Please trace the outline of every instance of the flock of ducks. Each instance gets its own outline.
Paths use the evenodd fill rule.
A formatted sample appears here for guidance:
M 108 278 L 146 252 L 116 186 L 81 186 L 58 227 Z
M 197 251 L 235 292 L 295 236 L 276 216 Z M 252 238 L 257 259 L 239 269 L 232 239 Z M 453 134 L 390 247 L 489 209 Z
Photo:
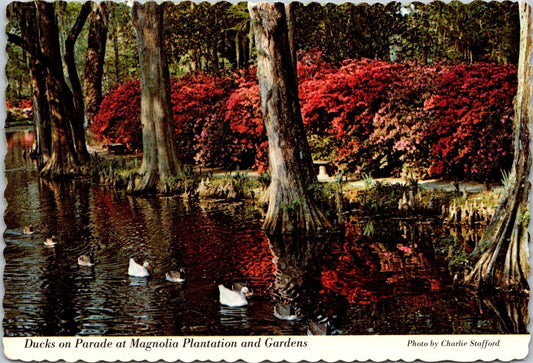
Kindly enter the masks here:
M 234 283 L 230 289 L 221 284 L 218 284 L 220 304 L 230 307 L 239 307 L 246 306 L 248 302 L 247 298 L 253 296 L 253 292 L 247 285 L 240 283 Z M 295 309 L 291 304 L 285 304 L 279 303 L 274 306 L 274 316 L 279 319 L 291 321 L 300 319 L 300 313 L 299 309 Z M 128 275 L 134 277 L 149 277 L 151 273 L 151 265 L 145 260 L 142 265 L 138 263 L 132 258 L 129 259 Z M 308 332 L 309 335 L 319 335 L 330 334 L 331 327 L 329 321 L 319 321 L 317 322 L 310 321 Z M 176 271 L 170 271 L 166 273 L 165 277 L 168 282 L 181 283 L 185 282 L 185 272 L 184 268 L 180 268 Z M 79 266 L 88 267 L 95 266 L 94 253 L 83 254 L 78 257 L 77 262 Z M 54 247 L 57 243 L 57 237 L 53 236 L 45 238 L 44 245 L 48 247 Z M 28 235 L 32 235 L 35 231 L 31 224 L 23 228 L 23 234 Z
M 236 283 L 229 289 L 222 285 L 218 285 L 221 304 L 231 307 L 240 307 L 248 304 L 247 297 L 253 296 L 253 292 L 245 285 Z M 149 263 L 145 261 L 142 265 L 138 263 L 132 258 L 129 259 L 128 275 L 134 277 L 148 277 L 151 273 L 151 267 Z M 166 273 L 165 277 L 167 281 L 178 283 L 183 283 L 185 280 L 185 272 L 184 268 L 180 268 L 176 271 L 173 270 Z M 95 265 L 93 252 L 89 255 L 85 254 L 79 256 L 77 261 L 78 265 L 85 267 L 91 267 Z M 45 238 L 44 245 L 48 247 L 54 247 L 57 243 L 57 238 L 53 236 Z M 23 228 L 23 234 L 27 235 L 31 235 L 35 232 L 33 227 L 31 224 Z

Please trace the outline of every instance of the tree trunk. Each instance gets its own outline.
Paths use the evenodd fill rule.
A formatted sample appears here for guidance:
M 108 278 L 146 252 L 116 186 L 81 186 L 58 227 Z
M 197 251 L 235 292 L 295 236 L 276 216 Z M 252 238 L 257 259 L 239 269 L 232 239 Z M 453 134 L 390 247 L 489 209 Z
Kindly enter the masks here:
M 30 51 L 27 57 L 31 80 L 31 90 L 33 110 L 33 118 L 35 127 L 36 139 L 36 144 L 33 153 L 40 157 L 40 166 L 44 165 L 49 157 L 51 149 L 51 139 L 50 118 L 46 96 L 45 71 L 42 63 L 33 55 L 39 53 L 39 43 L 37 37 L 38 31 L 37 16 L 35 3 L 31 2 L 15 2 L 20 7 L 22 20 L 20 24 L 22 38 L 27 44 Z
M 532 50 L 532 45 L 530 36 L 532 28 L 531 23 L 531 9 L 527 2 L 520 1 L 519 5 L 520 19 L 520 53 L 518 75 L 518 86 L 515 104 L 514 132 L 515 136 L 515 150 L 513 163 L 509 180 L 499 205 L 485 232 L 479 245 L 473 253 L 473 257 L 480 257 L 473 270 L 467 277 L 467 282 L 481 289 L 486 288 L 498 288 L 506 290 L 521 290 L 528 289 L 527 277 L 529 273 L 528 253 L 528 225 L 529 217 L 528 200 L 530 185 L 528 178 L 532 161 L 529 148 L 530 142 L 530 128 L 533 115 L 530 103 L 531 95 L 531 66 L 529 62 Z
M 141 171 L 143 178 L 136 190 L 140 192 L 157 190 L 158 192 L 165 193 L 171 192 L 168 178 L 182 174 L 182 169 L 178 156 L 176 144 L 173 140 L 169 73 L 164 50 L 162 7 L 155 2 L 151 1 L 143 4 L 135 2 L 132 9 L 133 23 L 136 30 L 141 72 L 141 119 L 143 130 L 143 157 Z
M 269 206 L 263 227 L 271 234 L 284 234 L 297 233 L 316 234 L 326 228 L 330 228 L 330 224 L 315 204 L 308 188 L 317 182 L 303 124 L 299 103 L 296 75 L 292 59 L 284 3 L 249 3 L 249 10 L 254 31 L 257 51 L 258 77 L 261 95 L 262 114 L 269 142 L 269 160 L 272 180 L 269 191 Z
M 83 93 L 79 78 L 75 61 L 74 50 L 75 43 L 91 11 L 91 2 L 85 2 L 82 6 L 78 17 L 67 37 L 65 44 L 65 54 L 64 58 L 66 63 L 70 82 L 72 89 L 72 95 L 66 84 L 63 91 L 65 103 L 73 133 L 77 156 L 80 161 L 85 162 L 89 160 L 89 155 L 86 146 L 84 124 L 84 113 L 85 109 L 84 104 Z
M 54 3 L 49 3 L 45 1 L 37 1 L 38 16 L 39 22 L 39 31 L 41 52 L 49 63 L 46 67 L 45 77 L 47 97 L 49 105 L 51 129 L 51 155 L 47 162 L 41 170 L 41 175 L 46 178 L 59 178 L 72 175 L 77 174 L 79 170 L 79 165 L 75 153 L 72 135 L 70 129 L 68 122 L 68 113 L 64 105 L 64 92 L 66 83 L 64 79 L 60 51 L 59 38 L 58 36 L 59 32 L 55 14 Z
M 107 38 L 109 12 L 105 1 L 98 3 L 94 3 L 92 11 L 89 30 L 88 43 L 85 66 L 83 75 L 84 83 L 85 111 L 85 119 L 88 126 L 88 130 L 91 130 L 92 121 L 99 109 L 102 98 L 102 81 L 105 58 L 105 54 Z

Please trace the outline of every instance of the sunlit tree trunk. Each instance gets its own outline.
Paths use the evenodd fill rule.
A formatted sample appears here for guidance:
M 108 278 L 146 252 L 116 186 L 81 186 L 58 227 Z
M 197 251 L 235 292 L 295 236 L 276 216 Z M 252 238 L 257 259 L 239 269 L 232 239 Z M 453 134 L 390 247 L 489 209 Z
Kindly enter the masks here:
M 532 161 L 529 147 L 531 139 L 530 134 L 531 121 L 533 117 L 532 109 L 530 104 L 531 96 L 531 66 L 529 62 L 532 49 L 531 36 L 531 8 L 527 2 L 519 2 L 520 20 L 520 49 L 518 75 L 518 87 L 515 102 L 515 114 L 514 123 L 515 145 L 514 159 L 509 180 L 499 205 L 477 248 L 474 252 L 474 256 L 479 258 L 472 272 L 467 277 L 467 282 L 479 288 L 499 288 L 507 290 L 521 290 L 528 289 L 527 277 L 529 273 L 528 253 L 528 226 L 529 218 L 528 199 L 530 188 L 528 178 Z
M 135 2 L 132 9 L 133 23 L 136 30 L 141 72 L 141 120 L 143 129 L 143 157 L 141 171 L 143 178 L 136 191 L 151 191 L 156 190 L 162 193 L 170 192 L 168 182 L 168 178 L 182 174 L 181 164 L 178 158 L 177 147 L 173 139 L 169 73 L 164 50 L 162 6 L 152 1 L 142 4 Z
M 85 104 L 85 118 L 87 125 L 91 125 L 95 114 L 98 112 L 102 97 L 102 80 L 105 60 L 105 56 L 108 28 L 108 23 L 109 13 L 106 2 L 95 2 L 93 5 L 90 22 L 86 60 L 83 76 Z M 87 130 L 92 130 L 89 126 Z
M 299 103 L 296 74 L 292 59 L 284 3 L 249 3 L 249 10 L 254 31 L 257 51 L 258 78 L 260 88 L 263 119 L 268 136 L 269 146 L 269 161 L 272 180 L 269 190 L 269 205 L 264 224 L 264 228 L 270 233 L 275 234 L 303 233 L 314 234 L 330 227 L 330 224 L 315 204 L 308 190 L 317 180 L 314 173 L 312 160 L 304 129 Z

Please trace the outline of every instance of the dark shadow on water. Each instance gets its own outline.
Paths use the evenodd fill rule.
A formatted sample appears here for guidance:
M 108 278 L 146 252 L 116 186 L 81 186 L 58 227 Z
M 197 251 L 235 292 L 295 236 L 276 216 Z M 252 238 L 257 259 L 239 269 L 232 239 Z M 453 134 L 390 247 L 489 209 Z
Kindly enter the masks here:
M 527 334 L 528 332 L 527 326 L 529 321 L 528 306 L 528 296 L 520 296 L 504 294 L 496 294 L 494 295 L 481 297 L 481 302 L 484 307 L 494 313 L 498 318 L 505 333 L 516 334 Z

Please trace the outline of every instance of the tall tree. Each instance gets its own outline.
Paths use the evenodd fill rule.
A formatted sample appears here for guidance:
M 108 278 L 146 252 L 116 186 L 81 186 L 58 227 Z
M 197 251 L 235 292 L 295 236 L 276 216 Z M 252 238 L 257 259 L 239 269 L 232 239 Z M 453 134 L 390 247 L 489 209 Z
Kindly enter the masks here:
M 177 150 L 176 144 L 173 140 L 172 123 L 172 116 L 169 73 L 164 48 L 163 25 L 163 5 L 159 5 L 153 1 L 142 4 L 135 2 L 132 9 L 133 23 L 136 31 L 141 73 L 141 121 L 143 128 L 143 157 L 141 169 L 142 179 L 136 190 L 140 192 L 157 190 L 158 192 L 165 193 L 171 192 L 168 182 L 170 178 L 182 174 L 182 169 Z
M 253 27 L 257 52 L 257 71 L 260 89 L 262 113 L 269 143 L 269 161 L 272 180 L 269 190 L 269 206 L 263 227 L 271 234 L 287 234 L 297 232 L 311 234 L 318 233 L 331 225 L 316 205 L 308 188 L 317 182 L 303 124 L 299 102 L 297 84 L 297 78 L 290 46 L 285 5 L 281 3 L 261 3 L 254 4 L 249 3 L 249 10 Z
M 83 77 L 85 108 L 85 117 L 87 125 L 91 125 L 94 116 L 98 111 L 102 98 L 102 81 L 105 59 L 105 55 L 108 27 L 109 12 L 106 2 L 95 2 L 92 6 L 92 11 L 90 17 L 90 23 L 86 59 Z
M 531 141 L 530 132 L 533 115 L 533 110 L 530 103 L 532 93 L 531 86 L 531 68 L 530 61 L 532 52 L 531 29 L 532 31 L 531 8 L 527 2 L 521 0 L 519 4 L 520 22 L 520 42 L 517 95 L 515 101 L 515 116 L 514 120 L 515 150 L 513 163 L 509 180 L 499 205 L 477 248 L 473 253 L 474 257 L 479 258 L 472 272 L 467 277 L 467 281 L 479 288 L 501 288 L 507 290 L 519 290 L 528 289 L 527 277 L 529 273 L 528 252 L 529 192 L 531 188 L 528 178 L 532 162 L 531 153 L 529 147 Z
M 78 173 L 79 164 L 76 155 L 71 129 L 68 120 L 68 112 L 65 106 L 65 94 L 68 94 L 66 84 L 63 73 L 59 40 L 58 36 L 59 32 L 56 17 L 54 4 L 43 1 L 37 1 L 36 4 L 38 13 L 39 25 L 40 51 L 45 59 L 49 62 L 46 67 L 45 77 L 47 98 L 49 106 L 51 126 L 51 156 L 40 172 L 42 176 L 51 178 L 62 177 Z
M 33 112 L 33 118 L 35 127 L 36 139 L 36 144 L 33 152 L 41 157 L 41 163 L 46 162 L 49 158 L 51 147 L 51 133 L 48 103 L 46 96 L 45 69 L 42 63 L 35 56 L 39 51 L 39 43 L 36 34 L 38 34 L 37 16 L 35 3 L 31 2 L 12 2 L 12 8 L 15 7 L 21 21 L 20 26 L 21 36 L 24 41 L 31 50 L 27 57 L 31 80 L 31 93 Z
M 41 176 L 48 178 L 61 178 L 78 174 L 83 172 L 82 166 L 88 159 L 83 128 L 83 119 L 76 109 L 78 103 L 66 82 L 63 70 L 59 38 L 59 31 L 55 9 L 55 4 L 44 1 L 36 1 L 32 4 L 36 7 L 36 17 L 37 31 L 30 33 L 28 29 L 23 30 L 23 38 L 11 33 L 7 33 L 9 41 L 22 47 L 30 56 L 35 58 L 43 66 L 44 82 L 39 84 L 39 92 L 46 94 L 46 99 L 50 121 L 50 154 L 41 170 Z M 69 73 L 71 84 L 75 87 L 77 72 L 76 74 L 73 53 L 74 44 L 84 23 L 84 5 L 80 14 L 66 41 L 65 48 L 66 54 L 65 59 Z
M 63 87 L 63 91 L 65 95 L 65 105 L 72 129 L 74 137 L 74 141 L 79 161 L 84 162 L 90 158 L 86 147 L 84 123 L 84 112 L 85 106 L 82 87 L 79 79 L 74 52 L 74 46 L 82 30 L 91 11 L 91 2 L 85 2 L 82 6 L 79 14 L 65 41 L 65 53 L 64 57 L 72 90 L 67 87 Z

